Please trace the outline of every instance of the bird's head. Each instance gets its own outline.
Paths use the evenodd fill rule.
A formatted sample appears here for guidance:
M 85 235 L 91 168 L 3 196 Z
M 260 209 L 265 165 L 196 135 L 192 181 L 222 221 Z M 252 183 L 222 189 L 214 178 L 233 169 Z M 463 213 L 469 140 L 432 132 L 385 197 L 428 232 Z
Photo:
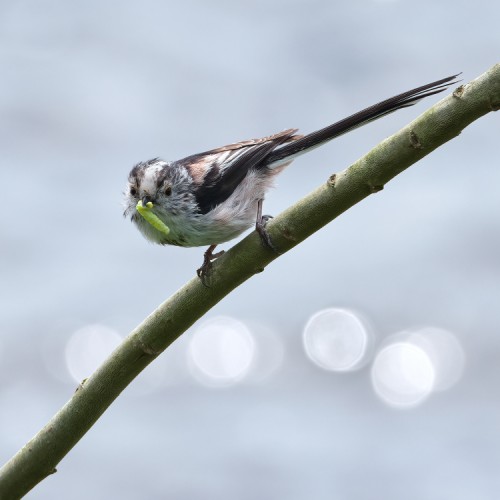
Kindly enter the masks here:
M 146 238 L 158 243 L 165 243 L 166 233 L 158 228 L 159 226 L 152 223 L 153 219 L 158 218 L 167 228 L 177 224 L 176 219 L 184 217 L 193 212 L 194 208 L 193 198 L 189 188 L 192 181 L 186 170 L 178 165 L 156 158 L 148 161 L 137 163 L 130 172 L 124 196 L 124 216 L 129 217 L 137 226 Z M 138 209 L 138 203 L 142 209 L 147 207 L 147 211 Z

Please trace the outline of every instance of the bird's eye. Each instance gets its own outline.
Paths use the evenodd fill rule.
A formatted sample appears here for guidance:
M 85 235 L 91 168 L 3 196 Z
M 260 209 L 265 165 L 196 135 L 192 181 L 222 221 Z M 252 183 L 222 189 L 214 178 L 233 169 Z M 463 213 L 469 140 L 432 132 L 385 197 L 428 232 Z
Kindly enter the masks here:
M 137 194 L 137 190 L 136 188 L 132 186 L 131 188 L 130 186 L 130 195 L 135 196 Z
M 167 186 L 164 191 L 167 196 L 170 196 L 172 192 L 172 190 L 171 186 Z

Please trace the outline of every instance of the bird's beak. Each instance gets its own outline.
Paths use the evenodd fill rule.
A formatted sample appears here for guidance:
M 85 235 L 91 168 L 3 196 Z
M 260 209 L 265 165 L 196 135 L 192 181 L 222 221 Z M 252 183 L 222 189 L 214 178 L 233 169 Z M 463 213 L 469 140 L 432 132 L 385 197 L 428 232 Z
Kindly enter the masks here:
M 148 203 L 151 203 L 151 208 L 154 205 L 150 196 L 146 195 L 147 196 L 143 196 L 141 200 L 142 202 L 142 206 L 144 207 L 148 207 Z

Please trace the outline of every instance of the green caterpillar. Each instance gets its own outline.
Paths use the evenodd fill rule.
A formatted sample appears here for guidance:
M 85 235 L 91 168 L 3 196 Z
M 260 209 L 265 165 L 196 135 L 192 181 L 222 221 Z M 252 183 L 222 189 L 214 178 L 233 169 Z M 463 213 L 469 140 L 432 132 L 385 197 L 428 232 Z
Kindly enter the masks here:
M 169 227 L 163 223 L 159 217 L 151 211 L 153 207 L 153 202 L 148 202 L 144 207 L 141 200 L 139 200 L 136 206 L 136 208 L 140 215 L 153 227 L 166 235 L 168 235 L 170 231 Z

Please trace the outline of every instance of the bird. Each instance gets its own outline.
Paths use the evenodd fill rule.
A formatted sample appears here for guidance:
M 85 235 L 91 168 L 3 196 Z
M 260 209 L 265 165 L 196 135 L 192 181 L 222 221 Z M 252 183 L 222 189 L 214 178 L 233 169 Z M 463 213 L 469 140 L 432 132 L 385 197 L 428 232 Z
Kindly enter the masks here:
M 456 82 L 457 74 L 415 88 L 391 97 L 314 132 L 304 135 L 297 134 L 298 129 L 291 128 L 266 137 L 238 142 L 199 153 L 174 161 L 166 161 L 157 157 L 134 165 L 129 174 L 124 196 L 124 216 L 129 217 L 146 239 L 158 244 L 186 247 L 209 246 L 205 252 L 202 266 L 197 270 L 197 274 L 205 285 L 213 263 L 223 252 L 213 253 L 217 245 L 233 239 L 254 225 L 265 246 L 277 252 L 266 229 L 266 225 L 271 216 L 262 214 L 263 201 L 276 176 L 282 172 L 295 158 L 340 136 L 397 110 L 411 106 L 424 98 L 440 93 Z

